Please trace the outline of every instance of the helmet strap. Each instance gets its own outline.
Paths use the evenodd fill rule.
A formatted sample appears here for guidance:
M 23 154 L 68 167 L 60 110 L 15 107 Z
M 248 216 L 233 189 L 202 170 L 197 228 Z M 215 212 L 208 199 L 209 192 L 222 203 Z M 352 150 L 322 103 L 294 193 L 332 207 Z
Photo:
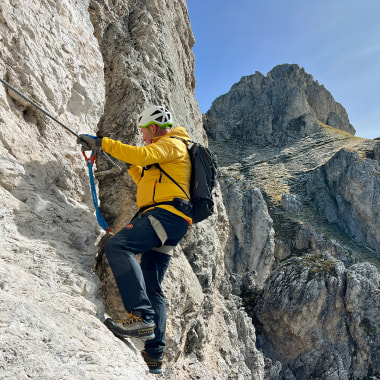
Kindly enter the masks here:
M 152 137 L 152 140 L 155 136 L 156 137 L 153 133 L 149 127 L 151 127 L 149 126 L 147 127 L 143 127 L 147 130 L 148 130 Z
M 151 125 L 147 127 L 143 127 L 146 128 L 148 130 L 152 137 L 152 139 L 156 137 L 160 136 L 161 133 L 163 129 L 170 129 L 170 127 L 166 126 L 163 127 L 158 125 L 159 124 L 154 124 L 155 125 L 159 127 L 159 130 L 157 134 L 154 134 L 149 127 L 152 125 L 153 125 L 152 123 Z

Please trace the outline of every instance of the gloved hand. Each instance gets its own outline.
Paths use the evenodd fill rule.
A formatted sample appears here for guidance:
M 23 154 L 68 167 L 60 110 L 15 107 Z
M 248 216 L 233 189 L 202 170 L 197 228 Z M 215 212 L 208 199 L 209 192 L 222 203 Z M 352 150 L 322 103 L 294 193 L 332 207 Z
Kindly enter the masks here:
M 86 134 L 80 134 L 78 138 L 77 139 L 77 143 L 82 145 L 81 150 L 84 151 L 92 150 L 96 151 L 101 150 L 102 142 L 102 138 L 98 138 L 97 136 L 94 136 Z

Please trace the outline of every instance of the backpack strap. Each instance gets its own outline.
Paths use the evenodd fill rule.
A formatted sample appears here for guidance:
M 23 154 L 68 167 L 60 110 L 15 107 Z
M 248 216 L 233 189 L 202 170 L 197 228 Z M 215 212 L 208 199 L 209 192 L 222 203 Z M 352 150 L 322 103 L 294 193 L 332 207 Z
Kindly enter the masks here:
M 175 136 L 171 136 L 169 137 L 177 139 L 183 142 L 187 145 L 189 145 L 186 143 L 195 143 L 191 140 L 183 139 L 179 137 Z
M 173 177 L 171 177 L 163 168 L 162 170 L 161 166 L 157 163 L 153 165 L 157 168 L 164 174 L 174 183 L 181 189 L 188 199 L 190 202 L 190 198 L 189 196 L 186 192 Z

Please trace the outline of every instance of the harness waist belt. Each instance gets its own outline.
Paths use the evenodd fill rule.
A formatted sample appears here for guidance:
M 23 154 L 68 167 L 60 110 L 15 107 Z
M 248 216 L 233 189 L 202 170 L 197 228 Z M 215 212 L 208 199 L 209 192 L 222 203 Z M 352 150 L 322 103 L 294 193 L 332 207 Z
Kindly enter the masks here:
M 179 211 L 183 213 L 190 218 L 192 218 L 192 203 L 189 201 L 185 199 L 181 198 L 175 198 L 171 201 L 158 202 L 150 205 L 148 205 L 143 207 L 139 209 L 138 214 L 143 212 L 151 208 L 162 205 L 170 205 L 177 209 Z

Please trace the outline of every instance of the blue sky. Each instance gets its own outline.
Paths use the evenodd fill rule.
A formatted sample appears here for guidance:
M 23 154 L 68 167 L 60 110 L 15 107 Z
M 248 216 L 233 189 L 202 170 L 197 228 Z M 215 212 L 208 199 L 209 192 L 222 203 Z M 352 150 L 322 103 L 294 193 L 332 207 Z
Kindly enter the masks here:
M 196 41 L 194 48 L 196 85 L 195 95 L 202 112 L 206 112 L 215 98 L 229 91 L 232 85 L 245 75 L 251 75 L 258 71 L 265 75 L 276 65 L 286 63 L 295 63 L 302 67 L 330 92 L 336 101 L 342 104 L 348 114 L 351 124 L 355 127 L 357 136 L 367 138 L 380 137 L 380 0 L 187 0 L 191 24 Z

